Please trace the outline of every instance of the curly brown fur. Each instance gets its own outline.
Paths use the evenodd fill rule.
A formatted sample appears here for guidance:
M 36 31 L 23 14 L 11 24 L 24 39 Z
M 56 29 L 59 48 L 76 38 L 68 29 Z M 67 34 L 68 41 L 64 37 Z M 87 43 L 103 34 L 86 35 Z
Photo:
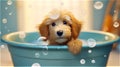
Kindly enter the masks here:
M 56 17 L 55 19 L 53 14 L 53 18 L 50 18 L 52 17 L 48 15 L 43 21 L 40 25 L 39 27 L 39 31 L 41 35 L 42 36 L 46 37 L 46 40 L 49 40 L 49 44 L 52 45 L 58 45 L 56 44 L 61 45 L 67 44 L 70 52 L 72 52 L 74 54 L 78 54 L 80 51 L 82 46 L 82 42 L 81 41 L 77 39 L 79 35 L 81 28 L 81 22 L 80 22 L 73 16 L 71 12 L 65 11 L 59 11 L 59 15 L 60 13 L 59 17 L 55 15 Z M 53 13 L 57 11 L 54 11 L 52 12 L 51 13 L 55 14 Z

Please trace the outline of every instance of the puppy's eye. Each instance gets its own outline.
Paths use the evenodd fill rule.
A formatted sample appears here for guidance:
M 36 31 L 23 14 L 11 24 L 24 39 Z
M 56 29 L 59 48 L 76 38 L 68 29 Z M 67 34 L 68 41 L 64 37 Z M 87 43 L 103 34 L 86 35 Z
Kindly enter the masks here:
M 52 24 L 52 26 L 55 26 L 56 25 L 54 21 Z
M 64 19 L 63 24 L 67 24 L 67 20 L 66 22 Z

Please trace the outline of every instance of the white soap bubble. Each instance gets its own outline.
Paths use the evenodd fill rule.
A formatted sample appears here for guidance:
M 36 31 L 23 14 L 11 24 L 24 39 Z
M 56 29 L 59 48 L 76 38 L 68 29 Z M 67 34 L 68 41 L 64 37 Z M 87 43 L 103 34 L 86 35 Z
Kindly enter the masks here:
M 107 57 L 107 55 L 104 55 L 104 57 Z
M 115 13 L 118 11 L 114 10 L 114 14 Z
M 26 36 L 25 32 L 19 32 L 19 38 L 24 39 Z
M 103 7 L 103 3 L 101 1 L 97 1 L 96 3 L 95 1 L 94 8 L 98 9 L 102 9 Z
M 42 51 L 43 55 L 48 55 L 48 46 L 43 46 L 43 50 Z
M 7 3 L 8 5 L 12 5 L 12 1 L 10 0 L 8 0 Z
M 96 40 L 92 38 L 89 38 L 87 41 L 89 47 L 92 48 L 96 46 Z
M 9 9 L 7 8 L 9 7 L 5 7 L 5 10 Z
M 12 15 L 12 12 L 10 12 L 9 15 Z
M 52 19 L 56 19 L 59 18 L 60 14 L 52 14 L 54 15 L 50 15 L 51 20 Z
M 88 50 L 88 53 L 92 53 L 92 50 Z
M 107 36 L 105 36 L 105 40 L 108 40 L 110 38 Z
M 1 45 L 0 47 L 3 48 L 5 48 L 5 45 Z
M 10 32 L 9 28 L 7 31 Z
M 81 59 L 80 62 L 81 64 L 85 64 L 86 63 L 85 59 Z
M 40 57 L 40 53 L 38 52 L 36 52 L 35 55 L 36 58 L 39 58 Z
M 55 11 L 51 11 L 48 16 L 51 18 L 49 19 L 54 19 L 54 20 L 59 18 L 60 16 L 60 11 L 56 9 L 53 10 Z
M 42 66 L 38 63 L 33 63 L 31 67 L 40 67 Z
M 66 15 L 65 18 L 66 20 L 70 21 L 71 20 L 70 16 Z
M 46 39 L 46 37 L 42 37 L 42 36 L 38 38 L 36 42 L 37 45 L 48 45 L 50 43 L 47 41 L 42 41 Z
M 7 19 L 5 18 L 3 18 L 2 21 L 2 23 L 5 23 L 3 24 L 7 23 Z
M 91 59 L 91 63 L 93 63 L 93 64 L 97 62 L 93 59 L 92 61 Z
M 38 38 L 37 41 L 42 41 L 47 38 L 42 36 Z
M 114 22 L 113 26 L 116 28 L 120 26 L 119 22 Z

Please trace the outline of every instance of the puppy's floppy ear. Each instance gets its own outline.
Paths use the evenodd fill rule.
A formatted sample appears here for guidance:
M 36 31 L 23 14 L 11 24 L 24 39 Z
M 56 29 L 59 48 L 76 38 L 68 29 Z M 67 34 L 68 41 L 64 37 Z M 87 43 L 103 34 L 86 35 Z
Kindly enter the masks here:
M 41 35 L 42 36 L 47 38 L 45 39 L 48 39 L 49 31 L 48 30 L 47 19 L 43 20 L 43 21 L 39 26 L 39 31 Z
M 72 32 L 72 38 L 76 39 L 78 37 L 81 30 L 81 26 L 82 26 L 81 22 L 76 19 L 73 15 L 71 15 L 71 20 L 72 22 L 71 26 L 72 30 L 71 28 Z

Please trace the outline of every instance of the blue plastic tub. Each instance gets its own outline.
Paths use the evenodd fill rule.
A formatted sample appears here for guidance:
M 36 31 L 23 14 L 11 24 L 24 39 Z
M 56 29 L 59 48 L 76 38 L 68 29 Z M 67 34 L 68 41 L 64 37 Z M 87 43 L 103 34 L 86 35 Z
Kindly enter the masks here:
M 106 66 L 110 51 L 111 51 L 113 43 L 118 41 L 120 38 L 117 36 L 109 33 L 97 31 L 91 31 L 89 32 L 81 32 L 80 36 L 79 37 L 83 42 L 83 47 L 80 53 L 81 54 L 75 55 L 72 54 L 68 51 L 68 47 L 66 46 L 43 46 L 39 44 L 39 45 L 34 43 L 40 36 L 38 32 L 32 32 L 26 33 L 26 37 L 25 35 L 24 38 L 21 39 L 19 36 L 19 32 L 11 33 L 3 36 L 2 40 L 6 43 L 8 44 L 9 52 L 10 50 L 11 56 L 15 67 L 16 66 L 20 66 L 37 67 L 48 67 L 46 66 L 53 67 L 71 67 L 90 66 L 94 66 L 98 67 L 99 66 L 101 67 Z M 89 44 L 93 46 L 90 47 Z M 92 45 L 93 43 L 95 45 Z

